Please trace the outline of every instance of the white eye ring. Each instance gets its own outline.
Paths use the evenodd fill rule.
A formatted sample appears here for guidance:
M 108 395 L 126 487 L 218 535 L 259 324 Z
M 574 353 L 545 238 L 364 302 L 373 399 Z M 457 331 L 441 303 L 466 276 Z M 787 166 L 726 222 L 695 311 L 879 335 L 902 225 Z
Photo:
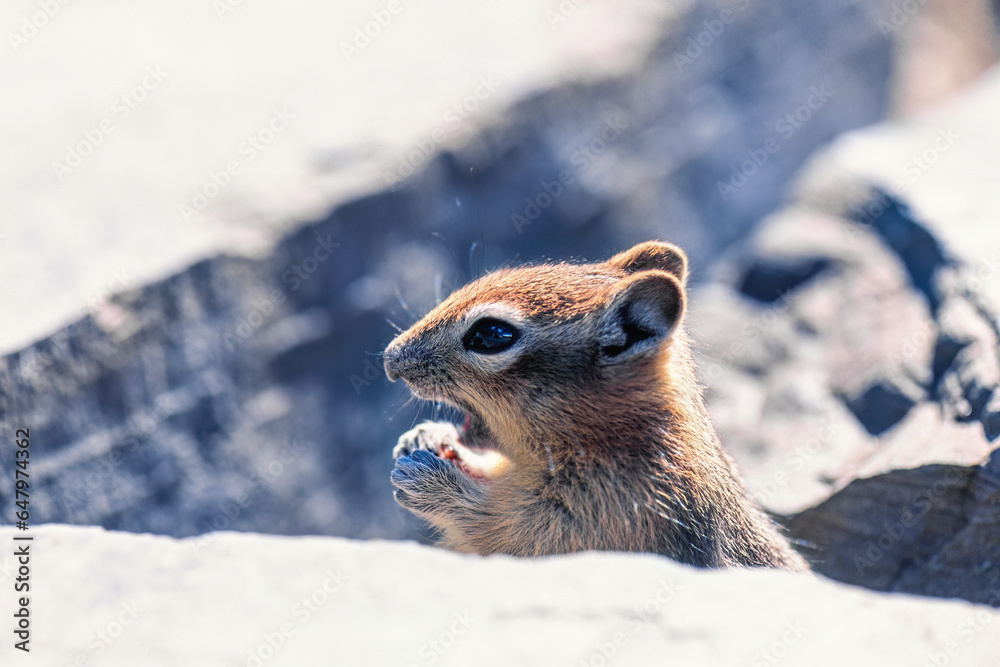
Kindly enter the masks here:
M 492 303 L 476 306 L 467 312 L 458 329 L 459 343 L 468 358 L 474 365 L 491 372 L 497 372 L 507 367 L 518 355 L 523 346 L 523 342 L 530 337 L 527 320 L 519 310 L 505 303 Z M 499 330 L 492 333 L 498 334 L 497 338 L 507 340 L 497 340 L 493 346 L 489 343 L 490 331 L 480 331 L 483 336 L 480 347 L 473 340 L 477 332 L 476 327 L 482 324 L 496 326 Z

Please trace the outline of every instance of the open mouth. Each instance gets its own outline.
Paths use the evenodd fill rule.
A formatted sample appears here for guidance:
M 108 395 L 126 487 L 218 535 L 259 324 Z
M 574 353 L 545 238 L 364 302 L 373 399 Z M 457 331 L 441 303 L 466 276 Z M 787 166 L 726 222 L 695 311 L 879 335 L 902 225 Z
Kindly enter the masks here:
M 469 410 L 459 408 L 463 414 L 463 420 L 459 430 L 463 443 L 478 454 L 497 450 L 497 443 L 495 437 L 478 414 Z
M 449 435 L 432 436 L 432 440 L 422 446 L 432 451 L 440 458 L 452 462 L 458 470 L 478 481 L 487 481 L 498 477 L 511 463 L 500 451 L 499 442 L 482 417 L 468 402 L 444 392 L 441 388 L 417 384 L 403 377 L 414 397 L 445 408 L 446 414 L 435 414 L 435 422 L 447 421 L 453 423 L 458 436 L 457 440 Z
M 508 461 L 498 450 L 498 444 L 495 437 L 478 413 L 450 401 L 444 401 L 451 407 L 460 412 L 462 417 L 461 424 L 456 426 L 459 436 L 457 444 L 443 443 L 439 446 L 437 453 L 441 458 L 453 461 L 457 468 L 469 476 L 479 480 L 487 480 L 497 477 Z

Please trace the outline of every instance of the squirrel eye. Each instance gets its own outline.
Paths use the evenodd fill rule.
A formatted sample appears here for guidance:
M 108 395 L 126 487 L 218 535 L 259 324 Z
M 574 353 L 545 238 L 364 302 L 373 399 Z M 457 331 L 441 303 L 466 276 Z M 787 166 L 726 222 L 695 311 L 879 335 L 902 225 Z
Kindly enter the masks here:
M 517 340 L 519 336 L 518 330 L 511 325 L 498 319 L 486 318 L 477 321 L 473 324 L 463 338 L 463 344 L 466 350 L 482 354 L 492 354 L 501 352 L 511 347 Z

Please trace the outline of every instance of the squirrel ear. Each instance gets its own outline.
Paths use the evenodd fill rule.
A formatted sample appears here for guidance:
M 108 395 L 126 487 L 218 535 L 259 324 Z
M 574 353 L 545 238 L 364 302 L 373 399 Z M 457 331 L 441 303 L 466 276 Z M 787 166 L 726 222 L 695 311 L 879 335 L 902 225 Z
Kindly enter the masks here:
M 639 244 L 628 250 L 613 256 L 607 263 L 628 273 L 635 273 L 640 271 L 655 270 L 665 271 L 676 278 L 682 287 L 686 284 L 688 272 L 686 254 L 678 247 L 672 244 L 662 242 L 650 241 Z
M 600 339 L 601 350 L 606 358 L 624 358 L 657 348 L 673 334 L 683 315 L 685 304 L 684 291 L 678 279 L 673 275 L 664 271 L 653 270 L 636 273 L 620 281 L 602 316 Z

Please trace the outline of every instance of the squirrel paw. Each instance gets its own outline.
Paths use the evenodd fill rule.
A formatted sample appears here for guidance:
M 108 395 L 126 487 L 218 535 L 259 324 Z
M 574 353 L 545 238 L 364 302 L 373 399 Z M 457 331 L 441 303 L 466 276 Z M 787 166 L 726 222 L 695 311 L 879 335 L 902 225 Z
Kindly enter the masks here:
M 395 487 L 394 497 L 401 506 L 416 512 L 433 513 L 461 490 L 460 474 L 453 464 L 424 449 L 418 449 L 398 458 L 389 479 Z
M 445 459 L 454 458 L 454 451 L 460 440 L 458 431 L 454 424 L 447 422 L 427 422 L 417 426 L 400 436 L 393 450 L 393 458 L 397 460 L 401 457 L 408 456 L 417 451 L 427 451 Z

